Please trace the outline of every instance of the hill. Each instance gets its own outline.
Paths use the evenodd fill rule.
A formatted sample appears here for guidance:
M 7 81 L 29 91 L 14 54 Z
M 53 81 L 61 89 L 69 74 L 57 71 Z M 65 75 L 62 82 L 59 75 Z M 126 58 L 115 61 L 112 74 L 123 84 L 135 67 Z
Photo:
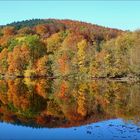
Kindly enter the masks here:
M 66 30 L 66 29 L 74 31 L 77 33 L 83 34 L 86 38 L 86 36 L 92 39 L 93 41 L 93 38 L 91 37 L 95 36 L 101 40 L 106 39 L 107 35 L 109 40 L 109 38 L 113 38 L 121 34 L 123 31 L 121 30 L 109 28 L 104 27 L 93 24 L 78 21 L 68 20 L 64 20 L 48 19 L 34 19 L 30 20 L 27 20 L 19 22 L 14 22 L 6 25 L 9 26 L 13 26 L 18 30 L 25 27 L 30 27 L 32 28 L 36 26 L 41 24 L 48 25 L 48 28 L 56 28 L 56 33 L 59 30 Z
M 79 76 L 85 77 L 85 75 L 89 77 L 122 77 L 130 75 L 139 75 L 139 37 L 139 32 L 126 32 L 121 30 L 109 28 L 104 27 L 88 23 L 77 21 L 69 20 L 47 19 L 34 19 L 18 22 L 14 22 L 5 26 L 0 27 L 0 71 L 1 75 L 27 76 L 46 76 L 50 77 L 65 76 L 73 75 L 75 74 Z

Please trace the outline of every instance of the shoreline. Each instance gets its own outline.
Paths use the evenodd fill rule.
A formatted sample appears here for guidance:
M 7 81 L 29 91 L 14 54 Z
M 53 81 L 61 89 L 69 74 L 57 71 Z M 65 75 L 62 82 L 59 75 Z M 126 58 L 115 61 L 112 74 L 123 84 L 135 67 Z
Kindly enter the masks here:
M 91 80 L 103 80 L 121 82 L 140 82 L 140 77 L 132 76 L 134 77 L 119 77 L 121 78 L 115 77 L 91 77 Z M 50 79 L 54 80 L 53 79 L 61 78 L 60 77 L 66 78 L 70 77 L 68 75 L 64 76 L 50 76 L 44 75 L 40 76 L 42 75 L 38 76 L 40 75 L 30 76 L 22 76 L 8 75 L 1 75 L 0 73 L 0 79 L 13 79 L 22 78 L 20 79 L 24 78 L 37 79 L 43 78 Z

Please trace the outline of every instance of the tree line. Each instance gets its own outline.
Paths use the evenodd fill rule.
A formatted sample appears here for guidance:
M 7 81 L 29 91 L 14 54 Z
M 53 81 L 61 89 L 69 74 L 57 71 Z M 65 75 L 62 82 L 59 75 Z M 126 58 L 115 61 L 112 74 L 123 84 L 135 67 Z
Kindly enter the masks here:
M 51 19 L 47 20 L 33 20 L 14 23 L 4 26 L 0 27 L 0 75 L 21 76 L 50 76 L 48 77 L 74 76 L 75 75 L 83 77 L 109 77 L 113 78 L 124 77 L 139 77 L 140 75 L 140 37 L 140 31 L 131 32 L 129 31 L 123 31 L 115 29 L 107 28 L 82 22 L 69 20 L 60 20 Z

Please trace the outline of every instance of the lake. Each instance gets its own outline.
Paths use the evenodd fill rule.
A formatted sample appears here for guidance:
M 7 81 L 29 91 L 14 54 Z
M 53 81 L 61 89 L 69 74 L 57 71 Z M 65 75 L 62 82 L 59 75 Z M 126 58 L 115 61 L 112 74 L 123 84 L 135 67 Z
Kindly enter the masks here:
M 67 80 L 61 79 L 48 80 L 44 79 L 32 79 L 27 78 L 23 79 L 5 80 L 0 80 L 0 140 L 59 140 L 127 140 L 140 140 L 140 83 L 132 83 L 122 82 L 103 80 L 77 80 L 71 79 Z

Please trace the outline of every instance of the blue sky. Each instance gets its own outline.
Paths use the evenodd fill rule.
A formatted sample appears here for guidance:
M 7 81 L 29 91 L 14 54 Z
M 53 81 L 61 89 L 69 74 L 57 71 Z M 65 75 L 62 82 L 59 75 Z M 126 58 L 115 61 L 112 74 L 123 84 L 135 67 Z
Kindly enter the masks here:
M 66 19 L 70 19 L 83 21 L 101 25 L 109 27 L 118 28 L 126 30 L 134 30 L 140 28 L 140 1 L 112 1 L 87 1 L 87 2 L 83 0 L 81 1 L 57 1 L 59 0 L 53 1 L 40 1 L 40 2 L 36 0 L 37 1 L 0 1 L 0 25 L 6 24 L 15 21 L 19 21 L 27 19 L 38 18 L 49 18 Z

